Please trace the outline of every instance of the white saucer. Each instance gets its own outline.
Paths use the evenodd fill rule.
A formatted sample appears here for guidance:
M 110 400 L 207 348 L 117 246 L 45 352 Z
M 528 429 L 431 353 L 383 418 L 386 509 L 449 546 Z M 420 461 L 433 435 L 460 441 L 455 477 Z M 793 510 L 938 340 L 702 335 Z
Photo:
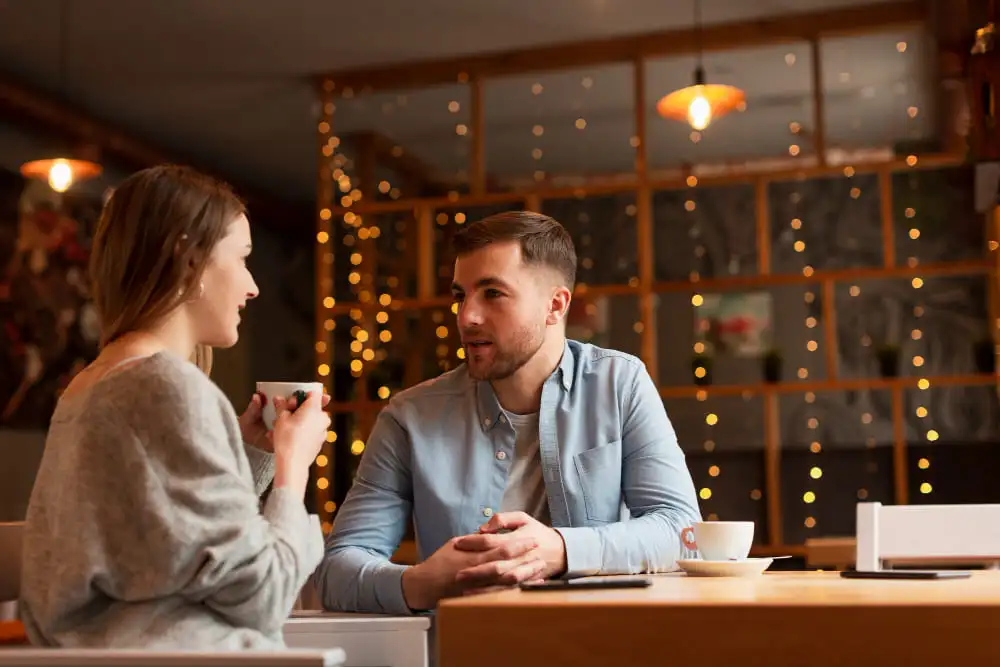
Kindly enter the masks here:
M 676 561 L 678 565 L 689 576 L 718 577 L 746 577 L 760 575 L 772 564 L 773 558 L 766 557 L 762 558 L 749 558 L 738 561 L 712 561 L 697 559 L 684 559 Z

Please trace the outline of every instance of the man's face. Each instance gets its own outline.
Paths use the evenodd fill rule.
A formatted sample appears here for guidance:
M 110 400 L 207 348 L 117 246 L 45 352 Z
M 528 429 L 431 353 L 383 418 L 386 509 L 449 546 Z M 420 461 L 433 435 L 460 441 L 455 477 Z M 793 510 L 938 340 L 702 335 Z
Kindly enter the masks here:
M 522 262 L 520 245 L 517 241 L 492 244 L 456 259 L 452 291 L 458 306 L 458 323 L 470 376 L 478 380 L 501 380 L 509 377 L 533 358 L 545 340 L 555 284 L 553 272 L 544 267 L 526 265 Z

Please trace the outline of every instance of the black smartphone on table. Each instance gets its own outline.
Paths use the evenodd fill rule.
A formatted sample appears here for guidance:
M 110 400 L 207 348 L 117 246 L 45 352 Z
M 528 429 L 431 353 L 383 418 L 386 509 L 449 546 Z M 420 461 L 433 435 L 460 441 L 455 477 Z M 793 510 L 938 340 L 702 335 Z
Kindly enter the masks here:
M 565 580 L 561 579 L 540 581 L 541 582 L 522 582 L 519 586 L 522 591 L 558 591 L 600 589 L 621 589 L 644 588 L 651 586 L 650 579 L 642 577 L 612 576 L 610 577 L 589 577 Z
M 916 580 L 969 578 L 972 574 L 968 571 L 946 570 L 895 570 L 863 571 L 847 570 L 840 573 L 841 578 L 862 579 L 897 579 Z

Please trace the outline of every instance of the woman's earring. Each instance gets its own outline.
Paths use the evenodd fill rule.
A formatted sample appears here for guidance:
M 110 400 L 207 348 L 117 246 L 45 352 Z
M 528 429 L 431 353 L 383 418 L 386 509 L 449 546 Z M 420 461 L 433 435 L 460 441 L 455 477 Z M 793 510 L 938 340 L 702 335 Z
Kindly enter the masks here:
M 204 297 L 205 289 L 204 282 L 200 280 L 198 295 L 192 298 L 187 299 L 188 302 L 193 302 L 201 299 Z M 178 289 L 178 297 L 183 297 L 185 290 L 183 287 Z

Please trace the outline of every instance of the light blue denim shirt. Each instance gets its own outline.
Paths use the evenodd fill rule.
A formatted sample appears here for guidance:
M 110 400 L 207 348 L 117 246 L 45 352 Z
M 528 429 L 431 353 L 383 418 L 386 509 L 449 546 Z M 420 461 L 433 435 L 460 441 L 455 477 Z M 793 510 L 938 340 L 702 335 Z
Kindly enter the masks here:
M 643 363 L 632 355 L 568 340 L 560 364 L 543 386 L 539 416 L 540 455 L 552 527 L 560 532 L 566 545 L 567 577 L 601 574 L 656 572 L 674 569 L 676 559 L 694 556 L 679 539 L 682 529 L 701 519 L 694 484 L 659 395 Z M 401 576 L 406 567 L 389 562 L 405 533 L 412 511 L 419 557 L 422 561 L 453 537 L 474 533 L 500 506 L 514 453 L 516 436 L 488 381 L 474 381 L 463 366 L 397 394 L 381 412 L 372 431 L 354 481 L 327 540 L 325 557 L 315 576 L 324 605 L 329 610 L 410 614 L 402 593 Z

